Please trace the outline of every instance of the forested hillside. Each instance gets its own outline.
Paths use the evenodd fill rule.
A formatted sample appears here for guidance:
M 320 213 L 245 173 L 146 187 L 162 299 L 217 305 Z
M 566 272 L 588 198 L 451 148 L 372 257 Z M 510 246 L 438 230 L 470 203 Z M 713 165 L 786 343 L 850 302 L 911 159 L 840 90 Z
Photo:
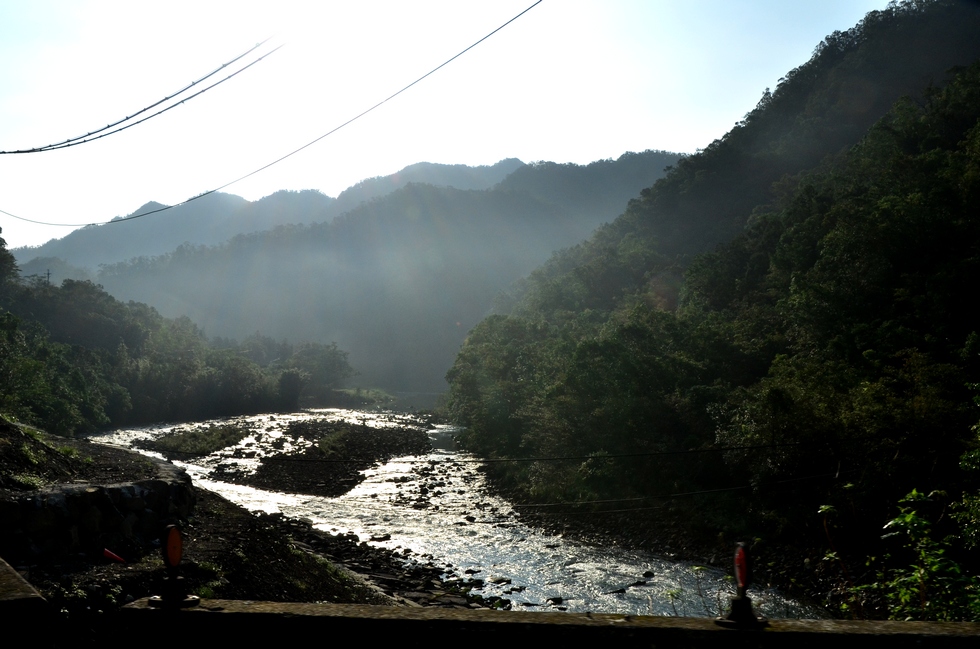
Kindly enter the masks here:
M 510 173 L 524 164 L 518 159 L 507 159 L 490 166 L 475 166 L 416 163 L 392 175 L 364 180 L 342 192 L 335 199 L 316 191 L 280 191 L 253 202 L 231 194 L 214 193 L 151 216 L 79 229 L 60 239 L 54 239 L 40 246 L 13 250 L 24 275 L 46 275 L 50 269 L 52 281 L 58 285 L 62 279 L 91 279 L 102 265 L 116 263 L 133 258 L 166 254 L 183 245 L 215 245 L 223 243 L 240 234 L 269 230 L 277 226 L 326 222 L 371 200 L 388 194 L 413 182 L 463 189 L 487 189 L 498 183 Z M 138 216 L 165 207 L 158 202 L 150 202 L 126 217 Z
M 444 376 L 468 330 L 490 311 L 495 296 L 559 249 L 580 242 L 599 224 L 613 219 L 628 199 L 662 175 L 664 168 L 679 161 L 680 155 L 649 150 L 583 166 L 542 163 L 521 166 L 495 188 L 481 191 L 412 184 L 370 201 L 328 223 L 284 226 L 271 231 L 239 236 L 220 246 L 182 246 L 167 255 L 134 259 L 102 268 L 96 280 L 114 296 L 149 303 L 169 317 L 187 315 L 209 335 L 241 339 L 257 331 L 277 339 L 335 342 L 347 351 L 362 383 L 400 390 L 443 392 Z
M 790 72 L 728 135 L 678 165 L 628 206 L 625 214 L 581 245 L 552 257 L 511 296 L 512 311 L 485 319 L 469 335 L 450 373 L 451 412 L 467 428 L 466 444 L 490 457 L 571 458 L 495 465 L 496 477 L 530 500 L 570 502 L 635 499 L 628 506 L 650 508 L 666 503 L 709 532 L 823 545 L 838 558 L 894 555 L 877 585 L 897 617 L 977 617 L 980 600 L 957 560 L 975 571 L 979 564 L 965 552 L 980 539 L 977 408 L 980 380 L 980 339 L 971 298 L 980 267 L 980 63 L 980 11 L 976 3 L 938 1 L 894 4 L 848 31 L 828 36 L 808 63 Z M 920 583 L 902 571 L 912 560 L 921 562 Z M 925 580 L 930 581 L 936 608 L 926 610 Z M 895 539 L 882 542 L 882 527 L 891 520 Z M 691 492 L 704 495 L 673 501 L 665 495 Z M 855 585 L 845 568 L 840 584 Z
M 69 435 L 105 427 L 166 421 L 181 421 L 256 412 L 296 409 L 303 393 L 314 395 L 338 386 L 352 374 L 346 354 L 335 345 L 304 343 L 295 346 L 255 334 L 239 344 L 214 347 L 188 318 L 167 319 L 146 304 L 120 302 L 91 282 L 67 280 L 57 287 L 40 278 L 21 279 L 14 259 L 0 238 L 0 415 L 46 428 L 52 434 Z

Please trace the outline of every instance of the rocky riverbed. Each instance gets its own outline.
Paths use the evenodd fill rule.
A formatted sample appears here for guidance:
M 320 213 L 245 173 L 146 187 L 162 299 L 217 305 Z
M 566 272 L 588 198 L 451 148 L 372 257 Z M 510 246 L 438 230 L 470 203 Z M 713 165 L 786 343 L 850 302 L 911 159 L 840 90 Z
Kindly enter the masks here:
M 697 533 L 683 519 L 683 502 L 648 515 L 614 520 L 521 507 L 520 500 L 494 493 L 477 458 L 442 445 L 451 439 L 453 429 L 404 414 L 330 410 L 233 418 L 200 423 L 111 431 L 97 439 L 126 448 L 154 449 L 188 470 L 196 484 L 217 492 L 201 496 L 198 509 L 183 522 L 188 536 L 187 579 L 199 594 L 218 597 L 304 601 L 371 601 L 384 596 L 391 603 L 463 607 L 486 606 L 544 610 L 598 611 L 669 615 L 718 615 L 731 593 L 722 571 L 730 563 L 730 544 L 716 535 Z M 152 590 L 140 568 L 129 565 L 116 581 L 102 572 L 120 569 L 90 561 L 98 569 L 31 569 L 54 586 L 48 590 L 71 606 L 106 608 Z M 811 616 L 815 609 L 800 607 L 777 592 L 764 590 L 758 604 L 772 617 Z M 152 549 L 124 559 L 161 567 Z M 759 546 L 767 573 L 778 564 L 779 555 Z M 218 492 L 253 512 L 281 512 L 285 515 L 251 514 L 217 496 Z M 799 560 L 787 554 L 789 575 Z M 366 578 L 346 578 L 345 568 Z M 126 454 L 145 464 L 148 458 Z M 428 452 L 429 439 L 438 447 Z
M 234 449 L 229 459 L 237 460 L 247 456 L 259 457 L 259 465 L 253 469 L 231 461 L 219 463 L 210 474 L 211 479 L 269 490 L 328 497 L 337 497 L 347 492 L 363 480 L 363 471 L 376 463 L 388 461 L 393 457 L 425 454 L 432 448 L 420 420 L 415 426 L 375 427 L 362 424 L 314 419 L 290 422 L 284 431 L 277 435 L 272 445 L 281 448 L 287 444 L 297 450 L 275 455 L 262 453 L 259 448 L 268 442 L 260 431 L 254 434 L 254 447 Z
M 509 606 L 507 601 L 470 594 L 471 580 L 410 553 L 373 547 L 350 534 L 335 535 L 313 529 L 308 522 L 286 519 L 280 515 L 254 515 L 216 494 L 197 488 L 197 504 L 192 514 L 180 522 L 185 533 L 185 552 L 182 571 L 189 592 L 208 597 L 307 602 L 319 601 L 475 608 Z M 28 549 L 8 550 L 4 556 L 68 619 L 110 613 L 124 603 L 156 593 L 165 571 L 154 540 L 114 545 L 113 553 L 123 560 L 108 559 L 109 553 L 87 552 L 47 557 Z M 18 428 L 6 424 L 0 428 L 0 475 L 18 477 L 3 482 L 0 498 L 11 501 L 62 483 L 114 483 L 147 479 L 152 473 L 150 462 L 138 454 L 81 440 L 70 440 L 37 433 L 26 434 Z M 356 481 L 349 469 L 405 453 L 410 447 L 422 450 L 419 426 L 402 428 L 358 429 L 348 457 L 340 445 L 330 449 L 336 462 L 267 463 L 273 470 L 238 477 L 243 481 L 274 485 L 277 474 L 283 482 L 277 488 L 331 492 L 349 489 Z M 312 444 L 295 452 L 310 459 L 316 447 Z M 324 466 L 342 467 L 340 476 L 324 470 Z M 316 432 L 305 431 L 306 438 L 314 438 Z M 275 471 L 285 464 L 287 472 Z
M 435 564 L 451 577 L 454 571 L 474 578 L 469 584 L 485 598 L 507 597 L 515 608 L 663 615 L 717 615 L 725 608 L 732 589 L 725 576 L 731 558 L 731 541 L 692 528 L 691 507 L 697 503 L 683 503 L 616 514 L 524 506 L 520 499 L 496 491 L 481 459 L 451 447 L 453 428 L 405 414 L 331 409 L 232 418 L 198 423 L 115 430 L 99 436 L 101 442 L 165 454 L 189 472 L 197 484 L 221 494 L 253 512 L 278 512 L 332 534 L 355 534 L 371 546 Z M 817 614 L 812 608 L 802 607 L 769 588 L 758 591 L 759 606 L 771 617 L 797 617 Z M 411 448 L 424 435 L 437 447 L 423 454 L 423 448 Z M 766 564 L 772 564 L 773 556 L 756 542 Z

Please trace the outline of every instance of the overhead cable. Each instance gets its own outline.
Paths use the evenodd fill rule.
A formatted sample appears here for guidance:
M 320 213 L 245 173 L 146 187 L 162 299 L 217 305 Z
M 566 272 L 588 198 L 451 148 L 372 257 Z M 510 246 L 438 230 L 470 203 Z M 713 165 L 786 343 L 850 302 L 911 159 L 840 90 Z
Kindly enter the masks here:
M 236 76 L 262 60 L 282 47 L 282 44 L 271 51 L 248 64 L 235 72 L 183 99 L 143 118 L 134 122 L 123 125 L 116 129 L 90 138 L 76 141 L 59 145 L 54 145 L 43 150 L 47 151 L 70 147 L 94 141 L 122 131 L 142 123 L 183 104 L 192 99 Z
M 762 485 L 745 485 L 657 495 L 631 498 L 584 501 L 572 501 L 535 504 L 512 504 L 511 507 L 515 509 L 529 509 L 551 507 L 591 505 L 598 504 L 621 503 L 650 500 L 667 500 L 675 498 L 724 493 L 737 491 L 754 490 L 767 486 L 787 484 L 803 481 L 831 477 L 838 478 L 841 472 L 831 472 L 777 481 Z M 659 506 L 611 510 L 591 510 L 581 512 L 569 511 L 550 513 L 552 512 L 535 512 L 536 515 L 597 514 L 619 513 L 662 508 Z
M 731 446 L 670 451 L 659 451 L 631 453 L 570 456 L 551 456 L 508 458 L 452 458 L 441 463 L 478 464 L 533 462 L 550 462 L 647 457 L 685 455 L 735 451 L 768 449 L 782 447 L 815 446 L 824 446 L 824 444 L 811 444 L 799 442 L 761 445 Z M 335 460 L 316 458 L 305 458 L 285 456 L 270 456 L 262 459 L 266 461 L 333 463 L 359 463 L 363 460 Z M 411 463 L 438 465 L 436 461 L 425 458 L 407 461 Z
M 398 96 L 477 46 L 512 23 L 543 1 L 538 0 L 509 20 L 444 62 L 391 95 L 327 132 L 304 145 L 246 174 L 224 184 L 175 204 L 121 218 L 117 218 L 107 221 L 84 224 L 54 223 L 25 218 L 0 209 L 0 212 L 15 219 L 36 224 L 57 227 L 71 227 L 76 228 L 89 226 L 114 224 L 133 220 L 172 209 L 189 203 L 219 191 L 259 173 L 298 153 L 358 120 Z
M 110 129 L 121 125 L 175 98 L 251 53 L 269 40 L 266 39 L 203 77 L 191 83 L 183 88 L 144 108 L 129 116 L 83 135 L 60 142 L 27 149 L 0 151 L 0 155 L 35 153 L 59 149 L 86 143 L 121 131 L 159 115 L 193 98 L 235 76 L 277 50 L 280 46 L 232 74 L 200 91 L 168 107 L 150 115 L 136 122 L 106 133 Z

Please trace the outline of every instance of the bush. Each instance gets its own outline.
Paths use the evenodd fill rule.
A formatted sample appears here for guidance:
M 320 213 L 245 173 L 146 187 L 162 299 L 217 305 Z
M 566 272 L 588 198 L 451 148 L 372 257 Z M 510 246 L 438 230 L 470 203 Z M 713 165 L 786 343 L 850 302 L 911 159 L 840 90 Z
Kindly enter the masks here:
M 856 589 L 876 591 L 888 602 L 889 618 L 905 620 L 980 621 L 980 578 L 966 573 L 961 565 L 949 557 L 953 539 L 948 537 L 940 541 L 934 539 L 930 521 L 920 514 L 920 507 L 941 493 L 933 492 L 927 496 L 914 490 L 900 501 L 900 514 L 886 524 L 885 529 L 890 530 L 883 538 L 904 537 L 903 553 L 912 555 L 912 563 L 907 567 L 884 569 L 878 572 L 876 582 Z M 887 564 L 893 557 L 887 554 L 884 559 Z

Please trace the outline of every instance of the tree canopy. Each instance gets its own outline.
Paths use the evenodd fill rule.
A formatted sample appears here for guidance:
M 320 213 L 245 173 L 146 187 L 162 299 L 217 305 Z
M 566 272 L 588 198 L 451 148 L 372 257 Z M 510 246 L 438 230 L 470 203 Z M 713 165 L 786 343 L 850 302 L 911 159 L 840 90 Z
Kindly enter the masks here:
M 186 317 L 167 319 L 145 304 L 118 301 L 92 282 L 66 279 L 58 287 L 39 277 L 20 279 L 12 257 L 0 241 L 0 378 L 0 413 L 47 428 L 50 432 L 67 435 L 106 427 L 162 421 L 188 420 L 255 412 L 295 409 L 306 385 L 321 395 L 353 374 L 345 353 L 334 345 L 304 344 L 294 352 L 292 345 L 255 334 L 241 345 L 229 340 L 209 342 L 199 327 Z
M 877 106 L 906 82 L 921 82 L 921 63 L 901 71 L 908 43 L 934 43 L 962 63 L 977 60 L 977 7 L 955 2 L 901 3 L 871 14 L 853 31 L 829 36 L 808 64 L 795 70 L 726 137 L 683 161 L 587 242 L 558 254 L 531 275 L 510 299 L 511 311 L 487 318 L 470 333 L 450 373 L 450 411 L 466 428 L 464 443 L 493 457 L 574 459 L 496 464 L 493 470 L 525 498 L 551 503 L 642 498 L 653 504 L 674 493 L 698 493 L 698 521 L 709 528 L 806 538 L 818 507 L 834 507 L 851 537 L 874 548 L 899 499 L 915 489 L 945 491 L 953 501 L 970 502 L 978 491 L 977 475 L 962 468 L 961 458 L 978 446 L 974 399 L 980 383 L 980 340 L 971 297 L 980 266 L 980 223 L 975 217 L 980 181 L 980 63 L 954 69 L 945 81 L 894 103 L 874 121 L 855 105 L 849 86 L 877 70 L 883 83 L 868 90 Z M 737 502 L 738 520 L 724 506 Z

